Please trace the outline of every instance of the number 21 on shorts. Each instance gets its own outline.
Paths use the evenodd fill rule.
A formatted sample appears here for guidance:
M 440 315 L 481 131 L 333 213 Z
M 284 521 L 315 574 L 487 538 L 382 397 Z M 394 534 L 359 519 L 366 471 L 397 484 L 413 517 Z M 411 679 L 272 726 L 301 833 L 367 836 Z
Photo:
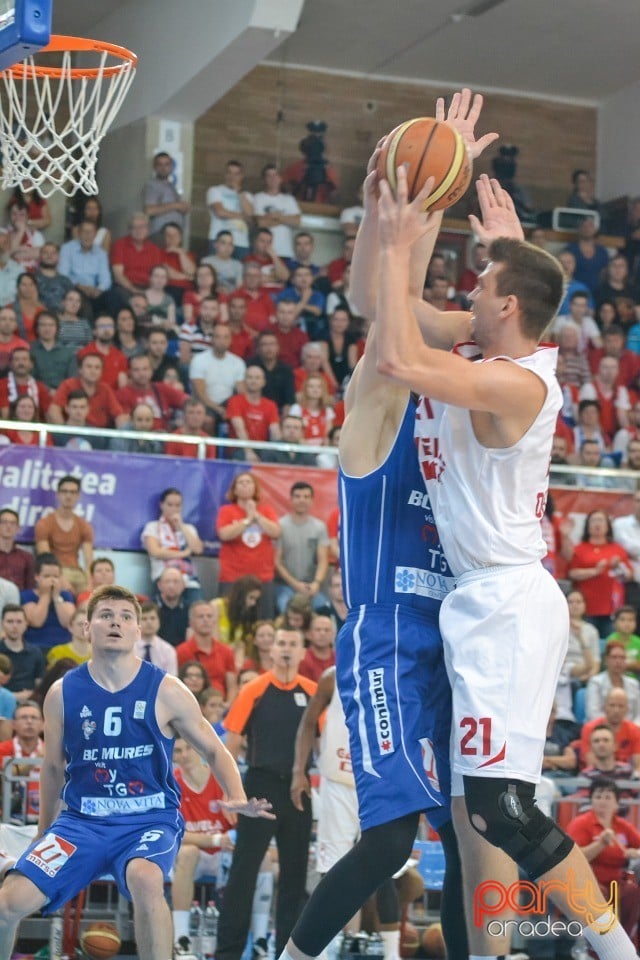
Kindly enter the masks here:
M 465 756 L 491 757 L 491 717 L 482 717 L 478 718 L 467 716 L 460 719 L 460 727 L 462 734 L 460 741 L 460 755 Z

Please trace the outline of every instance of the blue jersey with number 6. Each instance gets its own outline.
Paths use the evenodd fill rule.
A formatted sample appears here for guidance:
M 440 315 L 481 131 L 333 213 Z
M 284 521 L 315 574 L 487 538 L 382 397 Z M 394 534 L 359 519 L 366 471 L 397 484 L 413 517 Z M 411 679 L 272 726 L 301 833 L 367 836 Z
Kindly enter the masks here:
M 86 663 L 64 675 L 62 686 L 64 717 L 64 749 L 67 763 L 62 797 L 71 811 L 94 818 L 130 818 L 162 809 L 170 810 L 179 808 L 179 789 L 172 771 L 173 739 L 163 735 L 156 720 L 156 697 L 165 673 L 147 661 L 141 661 L 138 673 L 125 688 L 112 693 L 94 681 Z

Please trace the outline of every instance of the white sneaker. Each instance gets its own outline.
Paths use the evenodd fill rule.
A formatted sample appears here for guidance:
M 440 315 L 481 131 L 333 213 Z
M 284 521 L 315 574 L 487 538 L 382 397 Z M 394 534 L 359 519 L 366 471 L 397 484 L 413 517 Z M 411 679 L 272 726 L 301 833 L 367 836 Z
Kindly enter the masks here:
M 181 936 L 178 940 L 174 947 L 174 956 L 175 960 L 198 960 L 197 954 L 193 948 L 189 936 Z

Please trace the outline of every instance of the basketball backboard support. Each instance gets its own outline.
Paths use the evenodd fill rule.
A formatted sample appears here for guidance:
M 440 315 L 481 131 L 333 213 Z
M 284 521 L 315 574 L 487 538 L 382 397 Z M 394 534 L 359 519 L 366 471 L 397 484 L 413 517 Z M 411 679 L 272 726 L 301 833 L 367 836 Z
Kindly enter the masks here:
M 0 70 L 10 67 L 47 45 L 50 41 L 52 0 L 0 0 Z

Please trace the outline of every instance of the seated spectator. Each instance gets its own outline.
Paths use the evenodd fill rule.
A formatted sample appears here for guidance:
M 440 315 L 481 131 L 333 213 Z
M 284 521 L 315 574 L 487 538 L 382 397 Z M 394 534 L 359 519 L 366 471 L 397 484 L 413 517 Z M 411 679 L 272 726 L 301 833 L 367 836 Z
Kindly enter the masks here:
M 604 657 L 605 669 L 600 673 L 594 676 L 588 681 L 586 691 L 586 718 L 590 720 L 602 715 L 607 694 L 614 688 L 622 688 L 626 692 L 628 703 L 628 717 L 636 723 L 640 720 L 640 683 L 632 677 L 625 675 L 626 661 L 626 652 L 624 644 L 617 640 L 609 640 L 606 644 Z
M 185 640 L 188 627 L 188 606 L 185 595 L 186 588 L 182 573 L 177 569 L 165 566 L 156 583 L 157 593 L 155 597 L 160 619 L 159 635 L 173 646 L 176 647 Z
M 87 196 L 77 213 L 76 219 L 71 231 L 73 237 L 77 240 L 79 225 L 84 222 L 89 221 L 95 224 L 97 231 L 95 240 L 95 244 L 103 248 L 108 253 L 111 246 L 111 231 L 102 224 L 103 214 L 101 202 L 97 196 Z
M 212 605 L 202 599 L 191 604 L 189 611 L 189 624 L 192 637 L 176 648 L 179 666 L 189 660 L 197 660 L 205 669 L 211 685 L 222 691 L 227 707 L 234 701 L 237 691 L 237 682 L 235 670 L 234 656 L 232 650 L 218 639 L 218 612 Z
M 580 751 L 581 765 L 586 767 L 594 765 L 595 759 L 590 750 L 590 741 L 591 735 L 596 726 L 606 724 L 613 730 L 616 744 L 616 759 L 621 762 L 631 762 L 634 777 L 640 777 L 640 727 L 627 717 L 628 707 L 628 699 L 625 690 L 619 686 L 611 689 L 605 700 L 603 715 L 594 719 L 586 721 L 582 728 L 580 740 Z
M 169 385 L 152 381 L 153 370 L 150 358 L 145 355 L 131 357 L 128 362 L 129 374 L 129 383 L 117 390 L 115 397 L 124 412 L 131 414 L 135 406 L 142 403 L 146 404 L 151 408 L 153 416 L 153 426 L 155 430 L 166 431 L 170 430 L 172 414 L 181 409 L 188 396 L 184 392 Z
M 178 338 L 179 342 L 178 353 L 181 363 L 188 365 L 194 356 L 207 350 L 211 347 L 214 329 L 217 324 L 222 322 L 221 317 L 220 304 L 216 295 L 212 295 L 203 298 L 200 304 L 198 315 L 191 321 L 184 321 L 179 329 Z
M 606 301 L 612 303 L 617 309 L 617 301 L 621 298 L 637 300 L 637 291 L 629 281 L 629 268 L 625 256 L 621 253 L 616 253 L 608 262 L 595 292 L 596 305 Z
M 100 382 L 102 371 L 102 357 L 90 352 L 81 359 L 77 377 L 70 377 L 62 382 L 52 397 L 47 416 L 50 423 L 64 424 L 63 413 L 72 390 L 83 390 L 89 398 L 89 414 L 87 418 L 87 427 L 124 427 L 129 422 L 129 418 L 116 399 L 115 393 L 105 384 Z
M 586 353 L 589 348 L 602 348 L 602 335 L 590 312 L 589 299 L 586 293 L 578 290 L 571 294 L 569 302 L 569 314 L 559 314 L 553 324 L 553 334 L 558 337 L 564 325 L 571 321 L 577 326 L 580 332 L 579 350 Z
M 115 345 L 128 360 L 132 357 L 142 355 L 145 351 L 144 345 L 138 329 L 136 317 L 130 307 L 123 307 L 118 312 L 116 316 L 116 333 L 114 341 Z
M 149 219 L 144 213 L 138 212 L 131 215 L 128 234 L 116 240 L 111 247 L 110 256 L 114 282 L 112 289 L 111 307 L 114 313 L 122 306 L 126 305 L 131 294 L 144 291 L 149 285 L 150 274 L 152 269 L 163 262 L 163 254 L 160 248 L 149 240 Z
M 137 291 L 130 295 L 126 304 L 118 303 L 117 308 L 119 311 L 125 304 L 129 307 L 134 315 L 137 324 L 140 331 L 143 336 L 147 337 L 153 328 L 151 317 L 149 311 L 149 306 L 145 291 Z
M 93 560 L 93 550 L 94 534 L 92 526 L 76 513 L 81 495 L 80 479 L 72 475 L 66 475 L 58 480 L 56 491 L 57 506 L 52 512 L 37 521 L 34 531 L 36 554 L 55 555 L 60 565 L 62 577 L 75 593 L 85 589 L 87 584 L 87 573 Z M 81 552 L 83 559 L 83 568 L 80 567 L 79 558 Z
M 54 646 L 68 642 L 69 638 L 69 626 L 75 607 L 73 594 L 61 588 L 62 575 L 61 566 L 55 555 L 48 553 L 40 553 L 36 558 L 35 589 L 21 591 L 21 602 L 28 624 L 28 628 L 25 639 L 28 644 L 37 647 L 45 654 Z
M 226 411 L 232 437 L 248 442 L 253 441 L 276 441 L 280 439 L 280 430 L 278 410 L 274 402 L 263 397 L 263 392 L 266 382 L 264 371 L 258 366 L 251 365 L 245 369 L 245 391 L 230 397 L 227 403 Z M 235 459 L 252 462 L 259 462 L 263 459 L 268 459 L 269 451 L 255 450 L 247 446 L 235 451 Z
M 456 285 L 457 293 L 467 299 L 469 293 L 473 291 L 477 284 L 478 275 L 483 271 L 488 261 L 486 244 L 478 242 L 473 244 L 471 251 L 467 255 L 467 259 L 468 265 L 461 273 Z
M 151 270 L 149 284 L 145 292 L 147 299 L 149 315 L 154 326 L 162 326 L 167 332 L 176 336 L 178 331 L 176 315 L 176 305 L 174 300 L 167 290 L 169 279 L 169 271 L 165 264 L 158 264 Z
M 224 229 L 219 231 L 213 241 L 213 253 L 203 258 L 199 263 L 212 266 L 216 272 L 217 278 L 217 290 L 222 294 L 230 294 L 242 285 L 243 271 L 242 265 L 238 259 L 234 257 L 234 246 L 232 234 L 229 230 Z
M 202 590 L 192 558 L 203 553 L 203 545 L 195 526 L 182 520 L 182 494 L 175 488 L 168 488 L 161 493 L 159 502 L 160 514 L 158 520 L 148 522 L 142 532 L 141 541 L 150 558 L 151 578 L 155 588 L 164 569 L 168 567 L 176 568 L 182 575 L 186 590 L 186 601 L 189 605 L 203 597 Z
M 577 770 L 578 762 L 576 754 L 570 743 L 573 735 L 566 728 L 556 723 L 556 704 L 552 708 L 547 727 L 542 763 L 543 776 L 555 777 L 568 776 Z
M 8 207 L 15 203 L 22 203 L 26 205 L 28 213 L 28 223 L 32 228 L 45 231 L 52 224 L 50 209 L 47 200 L 42 196 L 36 188 L 32 187 L 28 190 L 25 184 L 25 187 L 14 186 L 13 193 L 8 205 Z
M 442 312 L 451 311 L 459 311 L 461 308 L 459 303 L 450 296 L 451 289 L 448 278 L 443 275 L 431 277 L 429 286 L 424 288 L 423 295 L 423 299 L 426 301 L 435 309 Z
M 600 671 L 601 660 L 600 637 L 596 628 L 585 619 L 586 605 L 583 595 L 580 590 L 574 589 L 567 594 L 567 602 L 569 614 L 569 643 L 565 663 L 571 667 L 572 673 L 576 679 L 586 681 Z M 573 666 L 577 667 L 577 673 L 573 673 Z
M 566 202 L 566 206 L 583 210 L 588 210 L 599 211 L 600 205 L 595 197 L 593 180 L 589 172 L 583 169 L 575 169 L 571 177 L 573 188 L 571 193 Z
M 313 236 L 309 233 L 305 231 L 299 231 L 294 238 L 294 253 L 292 258 L 286 260 L 286 264 L 291 274 L 298 266 L 305 266 L 311 269 L 314 279 L 320 274 L 320 267 L 313 260 L 315 242 Z
M 68 291 L 63 300 L 62 310 L 59 316 L 59 342 L 71 348 L 76 351 L 90 343 L 93 339 L 93 332 L 90 324 L 86 317 L 81 316 L 82 300 L 80 292 L 74 288 Z
M 221 506 L 216 519 L 216 531 L 221 543 L 219 558 L 219 587 L 222 597 L 229 594 L 235 581 L 240 577 L 247 575 L 255 575 L 263 585 L 258 615 L 267 618 L 274 614 L 274 544 L 281 532 L 276 512 L 269 504 L 264 503 L 258 478 L 251 473 L 243 472 L 235 476 L 226 495 L 228 503 Z
M 56 432 L 52 437 L 53 445 L 57 447 L 66 447 L 77 450 L 103 449 L 106 445 L 102 439 L 81 434 L 76 428 L 89 427 L 88 418 L 90 411 L 90 401 L 84 390 L 78 389 L 69 392 L 64 410 L 65 424 L 69 429 L 63 432 Z
M 561 386 L 568 384 L 577 388 L 589 382 L 593 379 L 586 353 L 580 349 L 580 328 L 572 321 L 567 321 L 557 334 L 557 340 L 559 351 L 559 361 L 562 357 L 562 368 L 557 370 L 557 375 Z M 577 389 L 573 400 L 577 405 L 578 399 Z
M 16 298 L 17 292 L 17 285 L 18 279 L 22 272 L 22 268 L 10 255 L 10 242 L 9 233 L 3 226 L 0 230 L 0 306 L 4 306 L 13 303 Z
M 591 383 L 585 383 L 580 389 L 579 400 L 596 400 L 600 406 L 600 422 L 603 433 L 609 440 L 610 445 L 617 431 L 628 424 L 627 413 L 631 406 L 628 390 L 619 384 L 619 362 L 614 356 L 603 356 L 599 362 L 597 371 Z
M 331 261 L 321 272 L 327 278 L 333 290 L 341 290 L 344 282 L 344 275 L 347 265 L 351 263 L 355 241 L 355 238 L 346 238 L 343 247 L 342 256 Z
M 328 565 L 328 534 L 325 523 L 311 514 L 314 495 L 313 487 L 305 481 L 296 481 L 290 489 L 291 511 L 280 519 L 280 536 L 277 544 L 275 563 L 278 580 L 276 588 L 277 609 L 282 613 L 293 593 L 301 593 L 309 597 L 315 610 L 327 605 L 327 600 L 320 590 L 327 573 Z
M 184 421 L 182 426 L 172 432 L 177 436 L 196 436 L 204 438 L 210 437 L 203 428 L 206 417 L 206 409 L 203 403 L 196 398 L 190 397 L 185 402 L 182 409 Z M 199 453 L 197 444 L 177 440 L 165 442 L 165 455 L 175 457 L 197 457 Z M 216 459 L 216 448 L 209 444 L 206 448 L 205 460 Z
M 0 379 L 0 415 L 3 419 L 7 419 L 10 405 L 14 405 L 22 397 L 29 396 L 35 404 L 36 413 L 35 420 L 43 422 L 50 403 L 50 394 L 46 385 L 33 377 L 33 365 L 28 346 L 15 348 L 11 355 L 9 369 L 6 379 Z
M 16 697 L 6 686 L 10 679 L 13 670 L 13 666 L 9 657 L 4 654 L 0 654 L 0 740 L 8 739 L 12 735 L 13 729 L 13 725 L 12 721 L 17 703 Z
M 290 283 L 276 298 L 276 303 L 281 299 L 294 302 L 294 312 L 296 323 L 312 340 L 323 340 L 327 338 L 328 329 L 325 317 L 325 296 L 313 287 L 313 275 L 310 269 L 304 266 L 299 266 L 293 272 L 290 279 Z
M 248 331 L 255 336 L 272 325 L 275 310 L 274 301 L 267 291 L 262 288 L 262 272 L 257 263 L 247 262 L 243 264 L 243 278 L 242 285 L 233 294 L 242 297 L 246 302 L 245 325 Z M 283 296 L 283 292 L 277 296 Z
M 11 356 L 14 350 L 20 348 L 24 348 L 29 349 L 29 344 L 25 338 L 17 334 L 18 326 L 15 309 L 11 306 L 5 306 L 0 308 L 0 376 L 5 376 L 9 368 Z
M 94 222 L 84 221 L 78 225 L 77 239 L 72 239 L 61 246 L 58 269 L 61 274 L 67 277 L 86 299 L 92 314 L 104 306 L 104 294 L 110 289 L 112 280 L 107 252 L 100 246 L 96 244 L 97 229 Z
M 577 241 L 569 244 L 566 249 L 574 255 L 576 262 L 575 279 L 585 284 L 594 295 L 600 281 L 600 275 L 609 262 L 609 258 L 606 248 L 596 241 L 597 230 L 595 220 L 587 217 L 580 221 L 577 232 Z
M 190 364 L 189 375 L 194 395 L 204 403 L 209 414 L 216 424 L 226 419 L 226 403 L 233 393 L 243 391 L 246 368 L 244 361 L 230 352 L 231 332 L 225 324 L 217 324 L 214 329 L 211 348 L 194 357 Z
M 353 300 L 350 287 L 351 266 L 347 265 L 344 273 L 343 282 L 343 287 L 339 290 L 333 290 L 328 294 L 325 306 L 325 312 L 328 317 L 338 309 L 347 311 L 350 317 L 356 318 L 358 314 L 357 306 Z M 317 281 L 318 285 L 322 282 L 322 278 Z M 361 322 L 361 318 L 357 319 Z
M 141 606 L 140 637 L 135 644 L 134 651 L 137 656 L 152 663 L 170 675 L 177 676 L 178 670 L 176 648 L 161 638 L 158 634 L 160 627 L 160 619 L 157 605 L 151 601 L 145 601 Z
M 585 441 L 592 441 L 597 443 L 600 456 L 606 452 L 609 446 L 610 439 L 606 437 L 602 428 L 600 417 L 600 401 L 584 399 L 578 402 L 578 422 L 574 430 L 574 448 L 580 451 Z
M 242 669 L 255 669 L 258 675 L 266 672 L 272 668 L 271 652 L 275 638 L 275 628 L 271 620 L 257 620 L 254 626 L 253 635 L 249 637 L 246 643 L 245 658 Z
M 280 341 L 275 329 L 265 331 L 259 335 L 256 341 L 256 354 L 249 362 L 262 368 L 265 373 L 266 381 L 264 392 L 264 396 L 274 401 L 282 415 L 286 415 L 291 404 L 295 402 L 294 377 L 293 368 L 279 357 L 280 347 Z M 278 306 L 278 313 L 284 308 L 281 302 Z
M 16 427 L 12 429 L 4 429 L 0 431 L 3 444 L 9 443 L 14 445 L 39 446 L 40 438 L 38 431 L 19 427 L 19 423 L 28 424 L 41 421 L 36 404 L 31 395 L 23 395 L 11 404 L 8 414 L 8 418 L 16 423 Z M 47 436 L 47 446 L 53 446 L 52 438 Z
M 109 441 L 108 448 L 113 451 L 130 453 L 159 455 L 164 452 L 164 445 L 161 441 L 144 438 L 137 438 L 116 436 Z M 143 433 L 152 433 L 154 429 L 154 412 L 150 405 L 144 401 L 136 404 L 131 411 L 131 421 L 127 429 Z
M 78 594 L 76 601 L 79 608 L 87 602 L 92 592 L 99 587 L 105 585 L 111 586 L 115 584 L 115 569 L 113 561 L 107 557 L 95 557 L 89 568 L 89 583 L 87 589 Z
M 640 451 L 640 401 L 635 400 L 628 412 L 628 421 L 627 425 L 619 430 L 616 434 L 613 441 L 612 448 L 613 452 L 621 455 L 623 466 L 628 466 L 635 461 L 637 464 Z M 632 466 L 631 469 L 637 469 L 637 466 Z
M 37 269 L 39 252 L 45 241 L 43 234 L 37 229 L 33 229 L 29 224 L 29 215 L 27 205 L 19 201 L 10 203 L 9 216 L 10 224 L 9 228 L 10 250 L 11 257 L 25 270 L 33 271 Z
M 245 658 L 245 647 L 252 637 L 257 619 L 257 612 L 262 590 L 262 583 L 256 576 L 248 575 L 237 578 L 226 597 L 219 597 L 211 601 L 218 611 L 218 635 L 220 640 L 234 648 L 237 671 L 242 668 Z
M 275 249 L 273 233 L 268 227 L 260 227 L 254 236 L 250 253 L 243 260 L 243 265 L 251 263 L 257 265 L 261 272 L 261 289 L 272 296 L 282 290 L 289 277 L 289 270 Z
M 177 738 L 174 745 L 173 759 L 175 776 L 180 788 L 180 809 L 185 822 L 185 831 L 174 863 L 172 885 L 172 913 L 177 956 L 187 953 L 192 957 L 195 944 L 190 940 L 189 911 L 194 898 L 194 881 L 203 876 L 216 876 L 222 887 L 221 862 L 221 851 L 233 851 L 234 844 L 229 832 L 233 826 L 225 816 L 220 804 L 225 795 L 211 772 L 191 745 L 181 738 Z
M 301 403 L 304 381 L 311 375 L 319 375 L 324 379 L 330 399 L 334 399 L 337 384 L 325 355 L 322 342 L 310 342 L 303 346 L 301 354 L 301 366 L 294 370 L 294 379 L 297 402 Z
M 16 584 L 7 579 L 0 577 L 0 616 L 1 618 L 2 611 L 7 604 L 19 604 L 20 598 L 20 592 Z
M 599 630 L 601 638 L 609 634 L 613 613 L 620 604 L 619 599 L 623 594 L 623 583 L 632 578 L 633 572 L 627 553 L 621 546 L 613 541 L 613 531 L 609 516 L 603 510 L 592 510 L 586 518 L 581 542 L 576 545 L 573 557 L 569 563 L 568 575 L 585 597 L 587 619 Z
M 298 446 L 301 450 L 273 450 L 263 451 L 264 459 L 271 463 L 287 464 L 293 466 L 316 466 L 316 454 L 304 452 L 303 441 L 304 430 L 302 417 L 289 414 L 281 418 L 281 442 Z
M 41 707 L 34 700 L 27 700 L 18 704 L 15 710 L 13 720 L 14 736 L 0 743 L 0 762 L 8 757 L 19 758 L 27 758 L 40 757 L 44 755 L 44 743 L 42 737 L 44 726 L 43 716 Z
M 281 362 L 293 368 L 300 366 L 303 347 L 309 342 L 309 337 L 300 327 L 297 320 L 295 303 L 291 300 L 279 298 L 276 308 L 275 323 L 271 330 L 265 332 L 273 333 L 277 338 L 279 346 L 279 355 Z
M 636 635 L 637 623 L 637 616 L 636 609 L 632 606 L 623 606 L 615 611 L 613 623 L 614 631 L 606 637 L 607 646 L 612 643 L 618 643 L 622 645 L 625 651 L 626 665 L 628 673 L 631 677 L 640 670 L 640 637 Z
M 276 628 L 293 629 L 299 630 L 302 632 L 306 642 L 313 615 L 313 610 L 309 594 L 295 593 L 288 601 L 281 616 L 276 619 L 275 624 Z
M 35 689 L 45 672 L 46 666 L 45 658 L 42 651 L 33 645 L 25 643 L 24 638 L 28 628 L 28 622 L 23 608 L 18 605 L 6 605 L 2 613 L 2 640 L 0 640 L 0 653 L 8 657 L 12 665 L 10 680 L 4 686 L 13 693 L 19 703 L 29 700 L 33 696 Z
M 282 176 L 274 163 L 267 163 L 262 170 L 262 175 L 264 190 L 255 194 L 253 198 L 254 211 L 259 230 L 267 229 L 271 232 L 273 248 L 278 258 L 291 258 L 294 253 L 292 240 L 293 230 L 300 226 L 301 212 L 295 197 L 282 191 Z M 286 274 L 282 279 L 287 280 L 288 268 L 283 264 Z
M 203 665 L 198 660 L 189 660 L 179 666 L 178 677 L 193 694 L 197 697 L 204 693 L 205 690 L 212 689 L 209 681 L 209 677 Z
M 612 325 L 620 325 L 620 319 L 615 305 L 612 301 L 603 300 L 597 307 L 595 316 L 596 322 L 603 333 L 607 331 Z
M 254 337 L 247 331 L 245 323 L 247 302 L 240 296 L 232 294 L 227 301 L 228 323 L 232 335 L 230 348 L 231 352 L 239 356 L 246 362 L 254 354 Z
M 174 299 L 177 306 L 181 306 L 184 294 L 192 285 L 196 272 L 196 262 L 194 256 L 183 247 L 183 229 L 178 223 L 171 221 L 163 226 L 161 248 L 163 252 L 163 262 L 168 271 L 169 279 L 167 287 L 167 291 Z
M 40 248 L 38 269 L 34 273 L 39 292 L 39 298 L 45 309 L 55 314 L 61 311 L 64 297 L 69 290 L 74 286 L 71 280 L 60 272 L 58 268 L 59 264 L 60 251 L 58 245 L 49 241 Z
M 357 362 L 357 336 L 350 332 L 351 315 L 348 310 L 338 307 L 329 317 L 329 336 L 326 344 L 327 350 L 327 359 L 341 395 Z
M 35 340 L 31 343 L 30 350 L 33 367 L 33 375 L 51 391 L 55 391 L 64 380 L 76 375 L 78 367 L 75 351 L 71 348 L 60 343 L 59 338 L 60 322 L 55 315 L 44 310 L 37 316 L 34 324 Z M 2 311 L 0 311 L 0 326 L 1 322 Z
M 317 613 L 312 618 L 308 636 L 309 644 L 304 657 L 298 669 L 300 674 L 317 683 L 325 670 L 335 665 L 335 644 L 336 634 L 334 624 L 330 617 Z
M 79 361 L 86 355 L 93 353 L 101 356 L 103 362 L 101 378 L 101 382 L 107 384 L 112 390 L 116 391 L 128 383 L 128 362 L 126 357 L 115 345 L 115 322 L 109 314 L 101 313 L 96 317 L 94 326 L 95 338 L 90 344 L 78 350 L 77 355 Z
M 621 762 L 616 759 L 616 744 L 613 730 L 606 724 L 600 724 L 592 728 L 590 739 L 590 752 L 593 758 L 593 763 L 582 771 L 580 775 L 592 780 L 604 776 L 608 777 L 613 780 L 630 780 L 634 774 L 630 762 Z
M 224 697 L 220 691 L 212 687 L 208 687 L 197 697 L 201 710 L 202 714 L 211 725 L 220 738 L 224 740 L 225 732 L 222 722 L 224 711 Z
M 19 514 L 9 507 L 5 507 L 0 510 L 0 577 L 8 580 L 15 584 L 19 590 L 32 589 L 35 583 L 35 561 L 32 553 L 19 547 L 15 542 L 20 528 Z
M 332 623 L 337 637 L 343 624 L 347 618 L 348 608 L 344 600 L 344 596 L 342 592 L 342 575 L 339 570 L 334 567 L 331 571 L 327 584 L 327 594 L 328 602 L 326 607 L 320 607 L 317 612 L 325 617 L 329 617 Z M 327 524 L 328 529 L 331 525 Z
M 182 369 L 178 359 L 168 355 L 168 337 L 166 331 L 159 329 L 152 329 L 147 338 L 147 348 L 146 355 L 152 364 L 152 382 L 163 382 L 167 371 L 172 370 L 178 372 L 183 388 L 187 389 L 188 379 L 187 373 Z
M 188 323 L 194 322 L 199 315 L 201 303 L 205 297 L 218 297 L 217 286 L 217 272 L 210 264 L 200 263 L 196 269 L 192 287 L 184 293 L 182 303 L 182 310 L 184 321 Z
M 599 778 L 593 781 L 590 787 L 591 810 L 579 815 L 567 824 L 567 833 L 574 840 L 589 862 L 604 896 L 610 899 L 613 882 L 617 885 L 620 924 L 630 937 L 634 935 L 640 915 L 640 889 L 634 877 L 632 882 L 624 882 L 631 861 L 640 858 L 640 832 L 626 820 L 618 815 L 619 790 L 614 780 Z
M 85 632 L 86 609 L 74 609 L 69 625 L 70 637 L 69 642 L 52 647 L 49 651 L 46 658 L 48 668 L 62 659 L 70 659 L 77 664 L 81 664 L 91 659 L 91 644 Z
M 23 273 L 18 276 L 16 297 L 13 306 L 17 318 L 19 334 L 24 337 L 30 342 L 35 339 L 34 324 L 39 313 L 44 309 L 44 305 L 40 302 L 39 292 L 37 282 L 31 273 Z
M 603 346 L 601 350 L 591 350 L 589 360 L 593 372 L 597 374 L 601 360 L 605 357 L 614 357 L 618 364 L 618 383 L 625 388 L 632 387 L 640 372 L 640 358 L 634 353 L 626 349 L 626 336 L 621 324 L 613 323 L 603 332 Z
M 309 375 L 304 379 L 300 393 L 300 402 L 293 405 L 290 409 L 290 416 L 301 418 L 303 425 L 303 443 L 317 445 L 326 445 L 334 419 L 333 409 L 329 404 L 329 394 L 326 381 L 320 373 Z

